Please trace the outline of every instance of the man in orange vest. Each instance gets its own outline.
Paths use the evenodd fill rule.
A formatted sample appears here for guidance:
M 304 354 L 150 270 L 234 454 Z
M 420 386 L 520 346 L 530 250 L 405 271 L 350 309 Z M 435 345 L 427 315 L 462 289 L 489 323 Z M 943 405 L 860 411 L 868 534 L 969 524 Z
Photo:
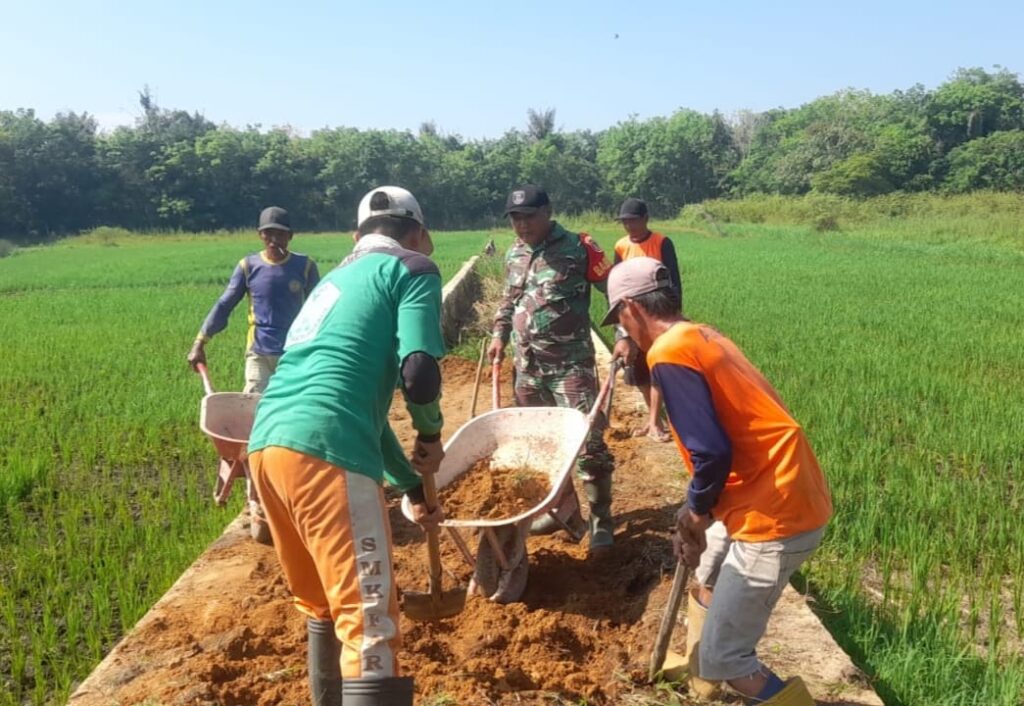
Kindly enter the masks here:
M 682 287 L 679 267 L 672 241 L 660 233 L 650 231 L 648 227 L 649 212 L 646 203 L 639 198 L 629 197 L 622 203 L 617 218 L 622 224 L 627 234 L 616 243 L 614 250 L 614 264 L 636 257 L 649 257 L 660 261 L 666 266 L 675 292 L 682 303 Z M 649 421 L 635 432 L 636 436 L 646 435 L 650 438 L 660 442 L 671 441 L 670 436 L 661 419 L 661 395 L 657 388 L 651 385 L 650 373 L 643 355 L 638 355 L 637 347 L 619 326 L 616 332 L 616 342 L 612 353 L 626 362 L 624 377 L 626 383 L 640 388 L 649 410 Z
M 638 257 L 614 266 L 608 281 L 609 312 L 602 324 L 619 323 L 645 354 L 654 382 L 662 391 L 672 433 L 691 478 L 684 505 L 678 510 L 674 548 L 678 559 L 695 568 L 699 588 L 690 594 L 689 627 L 691 687 L 704 696 L 714 696 L 721 681 L 755 703 L 813 706 L 814 702 L 799 676 L 785 682 L 758 660 L 755 648 L 766 627 L 771 612 L 794 571 L 815 552 L 833 509 L 827 484 L 802 428 L 793 418 L 775 390 L 733 342 L 708 325 L 692 322 L 682 317 L 667 268 L 654 258 Z

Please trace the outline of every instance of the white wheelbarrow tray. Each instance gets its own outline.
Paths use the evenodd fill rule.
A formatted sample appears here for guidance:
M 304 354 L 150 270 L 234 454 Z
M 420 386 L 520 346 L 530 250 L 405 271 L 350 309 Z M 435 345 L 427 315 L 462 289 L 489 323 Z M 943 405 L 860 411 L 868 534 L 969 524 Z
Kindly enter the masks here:
M 200 427 L 202 432 L 211 439 L 220 457 L 218 472 L 213 495 L 216 504 L 222 506 L 228 502 L 235 479 L 246 478 L 246 499 L 250 517 L 250 535 L 258 542 L 266 544 L 271 543 L 269 527 L 263 517 L 255 487 L 250 476 L 247 462 L 248 454 L 247 449 L 258 403 L 261 397 L 259 393 L 213 392 L 206 378 L 203 383 L 207 386 L 207 393 L 202 400 L 200 410 Z
M 493 469 L 526 468 L 547 474 L 550 480 L 551 490 L 539 504 L 517 515 L 502 519 L 448 518 L 441 525 L 445 527 L 472 528 L 500 527 L 533 519 L 553 508 L 565 483 L 570 481 L 577 457 L 585 442 L 590 428 L 587 416 L 574 409 L 550 407 L 502 408 L 485 413 L 469 421 L 456 432 L 445 446 L 445 456 L 435 477 L 436 485 L 439 492 L 459 478 L 481 459 L 490 457 Z M 412 521 L 411 507 L 407 498 L 403 498 L 402 509 L 404 515 Z
M 200 430 L 210 438 L 222 458 L 231 461 L 244 461 L 247 457 L 247 445 L 254 420 L 256 407 L 261 396 L 256 394 L 229 392 L 215 392 L 204 396 L 201 403 L 200 416 Z
M 490 519 L 448 517 L 442 524 L 456 543 L 463 557 L 474 569 L 474 582 L 470 586 L 492 601 L 506 603 L 518 600 L 525 589 L 528 569 L 525 540 L 534 519 L 548 512 L 554 512 L 567 484 L 571 484 L 576 461 L 590 431 L 591 420 L 581 412 L 573 409 L 550 407 L 502 408 L 485 413 L 467 422 L 451 438 L 445 447 L 445 454 L 435 478 L 439 492 L 450 485 L 482 459 L 489 457 L 493 469 L 530 468 L 549 475 L 551 489 L 546 497 L 534 507 L 508 518 Z M 460 534 L 459 529 L 478 531 L 481 535 L 476 558 Z M 411 506 L 407 498 L 402 498 L 402 513 L 411 520 Z

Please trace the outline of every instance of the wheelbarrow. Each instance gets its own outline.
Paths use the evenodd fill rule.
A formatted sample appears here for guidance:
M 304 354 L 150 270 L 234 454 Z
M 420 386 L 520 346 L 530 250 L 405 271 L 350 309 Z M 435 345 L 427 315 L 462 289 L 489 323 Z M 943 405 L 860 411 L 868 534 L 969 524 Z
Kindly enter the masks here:
M 574 409 L 554 407 L 521 407 L 494 409 L 470 420 L 453 435 L 445 446 L 445 455 L 435 476 L 437 490 L 443 490 L 484 458 L 490 458 L 490 466 L 496 470 L 528 468 L 547 474 L 552 488 L 541 502 L 520 514 L 501 519 L 447 518 L 441 524 L 458 548 L 461 556 L 474 571 L 470 589 L 496 603 L 510 603 L 519 599 L 525 590 L 529 568 L 526 541 L 532 522 L 547 513 L 573 535 L 572 529 L 557 515 L 558 502 L 572 481 L 576 460 L 612 391 L 617 363 L 612 368 L 589 415 Z M 472 554 L 463 532 L 472 532 L 479 536 L 476 556 Z M 402 499 L 402 513 L 411 520 L 411 506 L 407 498 Z M 493 401 L 498 404 L 497 368 L 495 367 Z
M 247 503 L 250 519 L 250 535 L 258 542 L 268 545 L 272 543 L 269 529 L 262 512 L 255 487 L 250 476 L 247 460 L 248 439 L 251 432 L 257 406 L 261 395 L 256 393 L 217 392 L 213 390 L 205 364 L 200 363 L 195 367 L 202 379 L 205 393 L 200 409 L 200 428 L 213 443 L 220 458 L 218 473 L 213 494 L 214 502 L 220 506 L 225 505 L 229 497 L 235 480 L 245 477 Z

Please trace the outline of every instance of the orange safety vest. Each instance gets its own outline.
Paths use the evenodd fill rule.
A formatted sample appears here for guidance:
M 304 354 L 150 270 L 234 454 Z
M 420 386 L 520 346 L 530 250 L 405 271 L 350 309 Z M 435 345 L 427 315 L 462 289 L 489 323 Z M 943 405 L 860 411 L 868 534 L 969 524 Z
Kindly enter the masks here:
M 636 257 L 649 257 L 662 261 L 662 244 L 666 237 L 659 232 L 652 232 L 646 239 L 638 243 L 631 240 L 628 235 L 618 239 L 614 249 L 615 253 L 621 262 Z
M 833 508 L 827 483 L 803 430 L 793 418 L 773 387 L 743 354 L 733 342 L 708 325 L 682 321 L 656 339 L 646 357 L 653 375 L 657 375 L 659 366 L 683 366 L 701 375 L 707 384 L 717 418 L 732 447 L 732 464 L 723 490 L 712 510 L 713 516 L 723 522 L 731 538 L 751 542 L 766 541 L 783 538 L 822 527 L 832 515 Z M 673 436 L 689 473 L 693 475 L 693 462 L 671 419 Z M 674 389 L 662 387 L 662 393 L 668 405 Z

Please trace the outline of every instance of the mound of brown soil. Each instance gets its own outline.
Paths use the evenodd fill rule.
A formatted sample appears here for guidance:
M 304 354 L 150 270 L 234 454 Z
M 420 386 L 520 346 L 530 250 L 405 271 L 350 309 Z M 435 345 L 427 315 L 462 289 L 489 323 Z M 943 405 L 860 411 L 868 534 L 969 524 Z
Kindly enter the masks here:
M 641 420 L 634 410 L 619 403 L 608 438 L 616 460 L 613 507 L 616 518 L 615 549 L 609 557 L 597 561 L 563 534 L 528 538 L 529 576 L 526 591 L 518 604 L 498 605 L 473 594 L 460 615 L 436 623 L 415 623 L 402 616 L 403 648 L 399 656 L 402 672 L 416 677 L 417 703 L 438 706 L 523 705 L 692 703 L 684 696 L 678 702 L 642 683 L 674 568 L 668 539 L 674 511 L 683 496 L 683 469 L 674 448 L 631 438 L 627 431 Z M 252 542 L 240 520 L 214 545 L 144 619 L 70 703 L 74 706 L 215 706 L 272 706 L 308 704 L 305 620 L 293 607 L 273 549 Z M 429 583 L 423 531 L 403 518 L 396 498 L 390 501 L 396 578 L 400 590 L 423 592 Z M 474 364 L 456 359 L 444 361 L 445 411 L 449 436 L 467 419 L 473 390 Z M 800 662 L 780 665 L 785 673 L 815 674 L 821 666 L 813 631 L 798 631 L 788 624 L 784 643 L 808 647 Z M 472 570 L 450 540 L 441 541 L 445 588 L 468 584 Z M 391 420 L 405 445 L 413 436 L 398 399 Z M 680 621 L 672 637 L 676 649 L 682 649 L 686 630 Z M 777 662 L 780 648 L 767 646 L 764 653 Z M 841 699 L 829 703 L 879 703 Z
M 548 494 L 551 489 L 549 477 L 546 473 L 525 467 L 511 468 L 493 468 L 489 457 L 478 461 L 451 484 L 439 492 L 439 500 L 448 518 L 466 520 L 498 520 L 513 517 L 536 507 Z

